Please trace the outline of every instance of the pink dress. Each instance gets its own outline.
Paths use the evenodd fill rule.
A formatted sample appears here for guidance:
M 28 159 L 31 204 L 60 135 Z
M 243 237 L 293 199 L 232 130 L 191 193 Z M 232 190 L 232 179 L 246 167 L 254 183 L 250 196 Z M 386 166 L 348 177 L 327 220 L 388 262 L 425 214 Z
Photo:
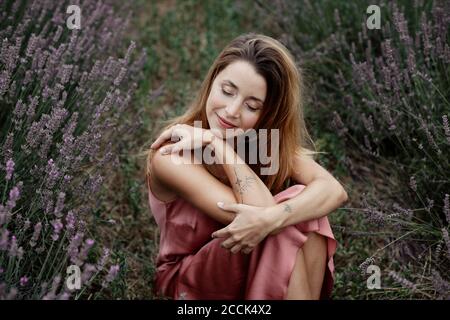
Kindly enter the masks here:
M 327 238 L 328 260 L 320 299 L 330 298 L 334 280 L 334 267 L 333 256 L 336 250 L 337 243 L 334 237 L 327 216 L 286 227 L 276 235 L 266 237 L 250 254 L 233 253 L 219 245 L 226 239 L 210 237 L 213 232 L 225 226 L 217 222 L 185 200 L 179 197 L 169 202 L 164 202 L 156 198 L 148 186 L 150 207 L 160 230 L 159 252 L 156 263 L 157 270 L 154 285 L 154 294 L 175 299 L 198 300 L 198 299 L 211 300 L 221 299 L 228 300 L 246 299 L 251 300 L 285 299 L 289 281 L 295 262 L 297 252 L 307 240 L 306 232 L 314 231 Z M 296 196 L 304 189 L 304 185 L 297 184 L 290 187 L 274 196 L 275 201 L 279 203 Z

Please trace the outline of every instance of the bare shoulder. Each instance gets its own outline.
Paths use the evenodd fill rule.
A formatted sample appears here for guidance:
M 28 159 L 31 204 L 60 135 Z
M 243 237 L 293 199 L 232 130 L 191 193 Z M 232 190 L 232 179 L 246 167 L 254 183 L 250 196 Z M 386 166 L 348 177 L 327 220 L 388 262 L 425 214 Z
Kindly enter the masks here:
M 162 197 L 167 195 L 168 199 L 173 199 L 174 195 L 183 198 L 201 211 L 223 224 L 229 224 L 234 218 L 236 213 L 223 210 L 216 205 L 220 201 L 226 203 L 236 203 L 237 201 L 232 189 L 221 182 L 212 175 L 203 165 L 200 161 L 195 161 L 191 150 L 187 156 L 176 154 L 163 155 L 157 151 L 153 156 L 151 164 L 151 171 L 154 179 L 160 187 L 159 192 L 160 199 L 164 201 Z
M 149 176 L 149 182 L 150 188 L 154 196 L 158 199 L 164 202 L 169 202 L 175 199 L 176 197 L 176 193 L 174 192 L 159 180 L 156 176 L 153 169 L 152 169 Z
M 195 162 L 190 154 L 184 156 L 182 155 L 174 154 L 164 155 L 159 152 L 155 152 L 151 161 L 150 186 L 155 196 L 162 201 L 169 201 L 174 199 L 177 195 L 177 187 L 180 186 L 186 185 L 186 181 L 190 179 L 198 178 L 205 174 L 209 174 L 205 168 L 200 164 Z

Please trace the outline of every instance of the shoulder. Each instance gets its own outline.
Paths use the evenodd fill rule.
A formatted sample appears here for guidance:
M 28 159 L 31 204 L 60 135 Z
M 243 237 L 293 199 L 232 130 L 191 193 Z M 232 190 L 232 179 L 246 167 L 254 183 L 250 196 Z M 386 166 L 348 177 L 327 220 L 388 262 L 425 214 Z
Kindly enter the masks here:
M 209 173 L 199 161 L 194 161 L 193 151 L 187 151 L 184 155 L 182 151 L 180 154 L 172 154 L 164 155 L 157 151 L 152 155 L 150 166 L 151 168 L 150 173 L 150 177 L 163 188 L 170 190 L 176 191 L 177 188 L 186 185 L 186 182 L 193 179 L 199 178 Z
M 174 171 L 178 173 L 181 171 L 190 171 L 186 169 L 188 169 L 196 171 L 201 170 L 206 170 L 200 161 L 195 161 L 194 154 L 191 150 L 185 151 L 181 151 L 178 155 L 177 153 L 169 154 L 164 155 L 158 151 L 155 151 L 151 159 L 151 166 L 152 170 L 158 175 L 162 175 L 169 174 Z

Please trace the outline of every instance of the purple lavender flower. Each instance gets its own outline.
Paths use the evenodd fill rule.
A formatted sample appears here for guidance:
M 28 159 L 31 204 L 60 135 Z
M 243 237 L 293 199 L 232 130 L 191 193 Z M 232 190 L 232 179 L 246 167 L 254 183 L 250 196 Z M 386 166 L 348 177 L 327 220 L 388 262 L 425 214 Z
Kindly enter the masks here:
M 397 273 L 393 271 L 390 271 L 389 274 L 393 279 L 404 287 L 409 289 L 413 291 L 417 291 L 417 286 L 410 281 L 403 277 Z
M 72 238 L 69 245 L 68 249 L 68 253 L 71 262 L 76 264 L 80 266 L 82 262 L 78 260 L 79 247 L 83 239 L 84 234 L 77 232 Z
M 125 62 L 129 62 L 130 60 L 131 55 L 132 51 L 136 48 L 136 43 L 133 41 L 131 41 L 125 56 L 124 59 Z
M 94 273 L 98 269 L 93 265 L 88 263 L 84 265 L 84 267 L 83 271 L 81 275 L 81 281 L 84 285 L 85 284 L 91 280 Z
M 361 275 L 365 276 L 366 274 L 367 269 L 369 265 L 373 264 L 375 261 L 376 260 L 372 257 L 368 257 L 363 263 L 361 263 L 359 267 L 361 272 Z
M 47 163 L 48 167 L 47 168 L 48 175 L 47 176 L 46 187 L 49 189 L 53 188 L 54 184 L 55 185 L 57 178 L 58 180 L 60 176 L 60 172 L 53 160 L 54 159 L 49 159 Z
M 8 202 L 7 200 L 6 210 L 9 212 L 11 212 L 11 211 L 16 205 L 17 200 L 20 198 L 20 188 L 19 190 L 20 184 L 18 184 L 10 190 Z
M 422 117 L 420 117 L 421 127 L 421 128 L 425 133 L 429 143 L 438 153 L 439 154 L 443 153 L 442 152 L 436 142 L 434 138 L 429 130 L 428 124 L 426 123 Z
M 2 205 L 0 205 L 0 227 L 6 223 L 8 216 L 9 213 L 7 212 L 5 207 Z
M 6 140 L 3 146 L 3 151 L 4 159 L 11 159 L 13 158 L 12 143 L 13 145 L 14 134 L 13 132 L 9 132 L 7 136 Z
M 10 246 L 9 250 L 9 254 L 11 257 L 15 257 L 18 256 L 19 253 L 17 241 L 16 237 L 13 235 L 11 238 Z
M 121 83 L 127 71 L 127 69 L 123 67 L 122 67 L 117 77 L 114 81 L 114 85 L 117 86 Z
M 449 260 L 450 258 L 450 240 L 448 230 L 445 228 L 440 229 L 442 230 L 443 238 L 445 243 L 447 247 L 447 252 Z
M 12 159 L 9 159 L 6 164 L 6 176 L 5 178 L 7 181 L 11 180 L 14 170 L 15 163 L 14 162 Z
M 84 245 L 80 251 L 78 258 L 81 261 L 85 261 L 89 252 L 95 241 L 91 239 L 87 239 Z
M 114 280 L 117 276 L 119 272 L 120 268 L 120 266 L 118 265 L 115 265 L 111 266 L 107 275 L 105 278 L 105 280 L 103 283 L 103 287 L 105 287 Z
M 443 211 L 446 218 L 448 224 L 450 224 L 450 205 L 449 194 L 445 194 L 444 200 L 444 204 Z
M 52 287 L 50 291 L 41 299 L 46 300 L 55 300 L 56 298 L 56 293 L 59 287 L 59 285 L 61 281 L 61 277 L 60 275 L 56 275 L 53 280 Z
M 26 54 L 27 57 L 32 57 L 33 54 L 35 50 L 37 45 L 38 39 L 34 33 L 32 33 L 27 45 Z
M 31 239 L 29 243 L 31 247 L 35 247 L 36 244 L 39 238 L 42 228 L 42 224 L 43 223 L 39 222 L 34 226 L 34 231 Z
M 334 111 L 333 114 L 334 117 L 332 123 L 335 129 L 337 129 L 337 134 L 340 136 L 344 136 L 348 131 L 347 127 L 344 124 L 340 116 L 337 112 Z
M 433 269 L 432 272 L 432 283 L 434 288 L 439 294 L 442 300 L 443 299 L 448 300 L 450 297 L 450 284 L 448 281 L 444 280 L 440 274 L 437 270 Z
M 75 222 L 76 224 L 75 216 L 73 210 L 70 210 L 67 214 L 65 220 L 66 218 L 66 229 L 68 230 L 69 234 L 72 234 L 74 232 L 75 228 Z
M 23 226 L 23 231 L 25 231 L 29 229 L 31 223 L 29 219 L 26 219 Z
M 53 241 L 57 241 L 59 238 L 60 233 L 63 227 L 63 224 L 62 224 L 60 219 L 55 219 L 57 220 L 52 221 L 52 223 L 51 223 L 54 229 L 53 231 L 52 239 Z
M 97 270 L 102 271 L 104 267 L 106 264 L 109 258 L 110 254 L 110 250 L 108 248 L 104 248 L 102 256 L 98 264 L 97 265 Z
M 450 144 L 450 129 L 447 115 L 443 115 L 442 117 L 443 121 L 443 126 L 445 134 L 445 135 L 447 139 L 448 144 Z
M 20 278 L 20 285 L 21 287 L 25 286 L 28 282 L 29 281 L 28 277 L 24 276 Z
M 0 244 L 0 249 L 1 251 L 5 251 L 8 249 L 9 243 L 9 233 L 10 233 L 8 229 L 4 229 L 1 231 Z
M 60 192 L 58 195 L 58 198 L 55 207 L 54 211 L 54 215 L 59 218 L 62 216 L 62 210 L 64 207 L 65 194 L 64 192 Z
M 367 131 L 371 133 L 375 132 L 374 126 L 373 119 L 372 115 L 369 115 L 367 118 L 366 114 L 363 113 L 361 117 L 362 120 Z

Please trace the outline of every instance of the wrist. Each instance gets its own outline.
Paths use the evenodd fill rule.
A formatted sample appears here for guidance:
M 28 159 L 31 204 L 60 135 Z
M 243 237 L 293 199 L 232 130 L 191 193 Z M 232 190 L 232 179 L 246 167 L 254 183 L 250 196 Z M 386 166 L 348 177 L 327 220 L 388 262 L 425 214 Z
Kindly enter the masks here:
M 268 224 L 270 224 L 270 234 L 273 235 L 277 234 L 284 228 L 284 224 L 286 216 L 283 212 L 279 205 L 275 205 L 273 206 L 267 207 L 264 212 L 267 217 L 268 221 Z

